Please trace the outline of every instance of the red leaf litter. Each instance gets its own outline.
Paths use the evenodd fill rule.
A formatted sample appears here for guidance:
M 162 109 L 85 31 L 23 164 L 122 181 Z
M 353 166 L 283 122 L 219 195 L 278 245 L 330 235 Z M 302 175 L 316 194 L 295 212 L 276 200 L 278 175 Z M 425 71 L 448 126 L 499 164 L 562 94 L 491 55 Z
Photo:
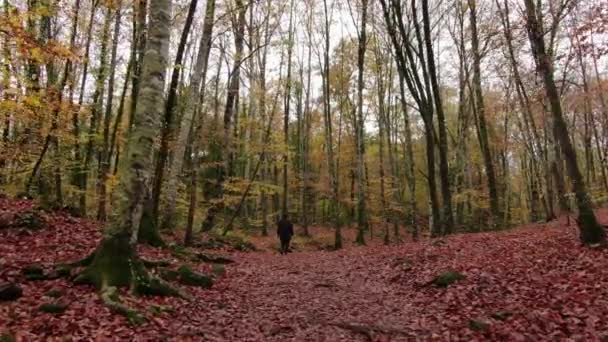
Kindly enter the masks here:
M 503 232 L 455 235 L 442 240 L 400 244 L 392 246 L 352 247 L 336 252 L 313 251 L 291 253 L 282 257 L 275 252 L 231 253 L 236 262 L 226 266 L 226 274 L 218 279 L 212 289 L 182 288 L 190 294 L 191 300 L 155 297 L 132 297 L 123 291 L 122 301 L 147 316 L 147 322 L 137 326 L 130 325 L 124 317 L 112 314 L 100 301 L 92 287 L 75 285 L 64 279 L 29 282 L 21 277 L 21 267 L 34 263 L 46 266 L 77 259 L 91 252 L 101 237 L 99 224 L 89 220 L 71 218 L 63 214 L 48 214 L 46 228 L 30 235 L 11 229 L 0 230 L 0 282 L 15 281 L 23 286 L 23 297 L 13 302 L 0 302 L 0 334 L 9 333 L 24 341 L 34 341 L 52 338 L 70 338 L 74 340 L 129 340 L 140 341 L 163 340 L 216 341 L 401 341 L 422 340 L 455 341 L 493 340 L 510 341 L 599 341 L 608 339 L 608 251 L 581 247 L 575 227 L 566 225 L 565 218 L 549 224 L 530 225 Z M 44 295 L 51 289 L 61 289 L 64 293 L 60 300 L 69 305 L 65 313 L 56 315 L 38 312 L 38 305 L 53 300 Z M 446 271 L 459 271 L 466 278 L 445 288 L 438 288 L 430 283 L 435 276 Z M 24 210 L 31 206 L 30 202 L 0 200 L 0 211 L 4 213 Z M 165 250 L 142 248 L 140 252 L 146 256 L 171 258 Z M 607 222 L 608 210 L 600 210 L 598 214 L 602 222 Z M 475 329 L 481 321 L 483 329 Z M 208 266 L 192 265 L 200 269 Z

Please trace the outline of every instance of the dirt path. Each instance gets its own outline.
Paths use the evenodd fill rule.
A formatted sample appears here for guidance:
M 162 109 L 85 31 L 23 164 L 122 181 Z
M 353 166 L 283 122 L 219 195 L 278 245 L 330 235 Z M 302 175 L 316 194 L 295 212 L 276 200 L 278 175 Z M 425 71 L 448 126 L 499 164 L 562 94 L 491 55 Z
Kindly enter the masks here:
M 290 337 L 301 341 L 372 340 L 395 340 L 404 339 L 412 332 L 402 326 L 407 316 L 411 315 L 412 309 L 387 294 L 392 291 L 381 273 L 370 272 L 364 265 L 358 266 L 352 259 L 357 253 L 352 250 L 348 252 L 316 252 L 294 253 L 284 256 L 268 253 L 243 255 L 238 258 L 239 264 L 233 272 L 234 281 L 229 284 L 229 291 L 234 292 L 243 306 L 250 309 L 242 313 L 245 317 L 260 318 L 258 329 L 265 340 L 284 341 Z

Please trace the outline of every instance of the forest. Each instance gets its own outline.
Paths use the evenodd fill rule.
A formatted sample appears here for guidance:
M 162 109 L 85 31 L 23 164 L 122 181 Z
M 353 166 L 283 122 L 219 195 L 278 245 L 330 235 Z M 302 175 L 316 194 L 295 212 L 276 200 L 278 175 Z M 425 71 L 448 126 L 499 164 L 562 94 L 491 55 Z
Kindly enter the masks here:
M 61 338 L 91 340 L 299 341 L 488 340 L 600 340 L 608 338 L 608 244 L 608 1 L 576 0 L 0 0 L 0 342 Z M 286 220 L 296 226 L 289 251 L 279 247 L 277 224 Z

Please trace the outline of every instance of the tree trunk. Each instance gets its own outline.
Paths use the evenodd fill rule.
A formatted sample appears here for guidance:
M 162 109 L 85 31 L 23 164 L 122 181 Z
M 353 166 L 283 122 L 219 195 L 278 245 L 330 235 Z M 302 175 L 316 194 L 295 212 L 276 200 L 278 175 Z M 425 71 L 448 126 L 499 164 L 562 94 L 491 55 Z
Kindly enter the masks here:
M 161 0 L 150 0 L 150 31 L 142 67 L 142 78 L 141 87 L 137 100 L 137 111 L 134 116 L 133 129 L 128 140 L 129 148 L 119 169 L 118 176 L 119 182 L 114 193 L 113 210 L 106 227 L 104 238 L 97 247 L 90 265 L 86 269 L 79 279 L 91 282 L 100 290 L 107 304 L 118 304 L 107 295 L 114 287 L 128 286 L 136 292 L 148 294 L 167 294 L 167 291 L 161 291 L 161 286 L 148 274 L 138 256 L 135 245 L 145 200 L 151 192 L 154 141 L 156 137 L 163 106 L 164 88 L 169 46 L 171 1 Z
M 357 111 L 355 123 L 356 166 L 357 174 L 357 214 L 358 231 L 356 239 L 356 244 L 365 245 L 364 232 L 369 229 L 367 214 L 366 202 L 364 165 L 365 153 L 365 147 L 364 143 L 365 135 L 365 124 L 363 114 L 363 101 L 364 79 L 365 57 L 367 38 L 367 34 L 366 30 L 367 20 L 368 0 L 361 0 L 361 20 L 358 46 L 357 59 L 358 76 L 357 81 Z M 383 175 L 381 176 L 382 187 L 384 182 Z M 382 211 L 384 212 L 385 203 L 383 203 Z M 382 173 L 384 171 L 381 164 Z M 382 196 L 384 196 L 383 189 L 382 190 Z
M 230 131 L 232 127 L 232 119 L 235 109 L 235 102 L 238 95 L 240 82 L 240 71 L 243 55 L 242 57 L 244 42 L 244 30 L 246 22 L 246 18 L 247 6 L 240 0 L 236 0 L 236 6 L 238 9 L 238 16 L 234 30 L 235 42 L 235 53 L 233 66 L 230 75 L 228 84 L 226 102 L 224 110 L 223 127 L 223 138 L 222 142 L 223 150 L 220 157 L 218 173 L 216 183 L 217 190 L 219 198 L 223 197 L 224 187 L 224 183 L 229 173 L 232 150 L 232 145 L 230 137 Z M 225 205 L 222 198 L 222 200 L 214 202 L 209 209 L 203 222 L 203 230 L 208 231 L 214 227 L 216 216 Z
M 578 222 L 581 240 L 585 245 L 605 244 L 605 233 L 603 229 L 598 223 L 594 214 L 590 197 L 587 192 L 585 183 L 577 163 L 576 153 L 569 136 L 567 124 L 563 116 L 559 95 L 555 84 L 553 66 L 549 56 L 546 52 L 542 26 L 542 17 L 538 18 L 536 6 L 532 0 L 525 0 L 526 12 L 526 26 L 537 68 L 543 79 L 544 88 L 549 99 L 557 137 L 559 138 L 562 151 L 575 194 L 579 211 Z
M 287 165 L 289 160 L 289 117 L 291 98 L 292 72 L 292 58 L 294 42 L 293 41 L 293 21 L 294 1 L 291 0 L 290 11 L 288 37 L 288 43 L 287 71 L 285 92 L 283 128 L 285 150 L 283 154 L 283 188 L 281 209 L 282 217 L 287 217 L 288 213 L 288 169 Z
M 103 108 L 103 96 L 105 89 L 105 81 L 107 74 L 107 47 L 109 42 L 110 32 L 110 25 L 112 17 L 111 8 L 108 8 L 106 14 L 102 32 L 100 52 L 100 63 L 97 75 L 95 90 L 93 96 L 93 106 L 91 112 L 91 116 L 88 134 L 88 141 L 86 147 L 83 165 L 80 175 L 81 194 L 80 200 L 81 206 L 80 210 L 83 215 L 86 215 L 86 201 L 88 182 L 88 178 L 93 157 L 96 137 L 98 132 L 99 116 Z
M 323 101 L 323 111 L 324 129 L 325 145 L 332 200 L 332 211 L 335 230 L 334 249 L 342 249 L 341 225 L 340 221 L 338 195 L 338 187 L 335 163 L 333 144 L 332 119 L 331 114 L 330 89 L 330 75 L 329 71 L 330 67 L 329 57 L 330 47 L 330 35 L 329 10 L 327 0 L 323 0 L 324 10 L 324 45 L 322 71 Z
M 109 170 L 110 172 L 110 127 L 112 115 L 114 92 L 115 72 L 117 60 L 117 51 L 120 31 L 121 9 L 121 3 L 116 4 L 114 36 L 111 55 L 109 80 L 108 81 L 108 90 L 103 129 L 103 144 L 99 160 L 98 185 L 98 202 L 97 219 L 101 221 L 105 221 L 107 216 L 106 211 L 106 186 Z
M 476 4 L 477 0 L 468 0 L 470 18 L 473 59 L 473 84 L 475 96 L 475 102 L 478 125 L 477 124 L 480 146 L 484 161 L 488 186 L 490 202 L 490 206 L 493 219 L 491 225 L 500 225 L 501 216 L 500 213 L 498 193 L 497 189 L 496 178 L 490 145 L 488 135 L 488 130 L 485 115 L 485 110 L 481 80 L 481 55 L 479 49 L 479 38 L 477 30 L 477 21 Z
M 204 100 L 205 88 L 205 82 L 212 39 L 215 9 L 215 0 L 208 0 L 206 5 L 202 36 L 199 45 L 199 49 L 195 68 L 187 98 L 185 117 L 181 126 L 174 157 L 174 161 L 170 170 L 168 194 L 168 206 L 163 225 L 166 227 L 174 221 L 175 215 L 175 203 L 177 195 L 177 177 L 181 171 L 184 152 L 185 148 L 181 146 L 188 138 L 189 133 L 184 130 L 189 126 L 193 133 L 190 142 L 191 146 L 190 150 L 193 155 L 190 172 L 190 199 L 186 231 L 185 245 L 189 245 L 192 241 L 192 234 L 197 201 L 197 173 L 200 165 L 199 148 L 200 133 L 202 129 L 202 103 L 198 102 Z
M 181 72 L 185 47 L 192 23 L 198 0 L 191 0 L 183 30 L 182 30 L 173 68 L 167 99 L 164 110 L 164 118 L 162 124 L 160 148 L 157 156 L 153 181 L 151 223 L 139 229 L 143 233 L 149 229 L 149 234 L 140 235 L 140 242 L 160 242 L 158 230 L 159 222 L 160 197 L 162 192 L 162 187 L 164 176 L 164 172 L 169 154 L 169 146 L 172 142 L 172 136 L 176 130 L 175 123 L 175 114 L 174 112 L 177 101 L 177 90 Z M 144 241 L 142 240 L 146 235 L 156 237 L 151 241 Z M 182 159 L 184 154 L 175 156 L 176 159 Z

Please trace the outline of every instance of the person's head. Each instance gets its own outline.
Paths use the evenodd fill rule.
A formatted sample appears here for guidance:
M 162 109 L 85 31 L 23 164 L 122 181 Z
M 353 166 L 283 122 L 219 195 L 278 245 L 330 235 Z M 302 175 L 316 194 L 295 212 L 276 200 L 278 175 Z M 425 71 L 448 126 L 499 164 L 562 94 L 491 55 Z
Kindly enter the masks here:
M 288 215 L 287 213 L 283 213 L 281 217 L 282 222 L 283 221 L 287 221 L 288 219 Z

